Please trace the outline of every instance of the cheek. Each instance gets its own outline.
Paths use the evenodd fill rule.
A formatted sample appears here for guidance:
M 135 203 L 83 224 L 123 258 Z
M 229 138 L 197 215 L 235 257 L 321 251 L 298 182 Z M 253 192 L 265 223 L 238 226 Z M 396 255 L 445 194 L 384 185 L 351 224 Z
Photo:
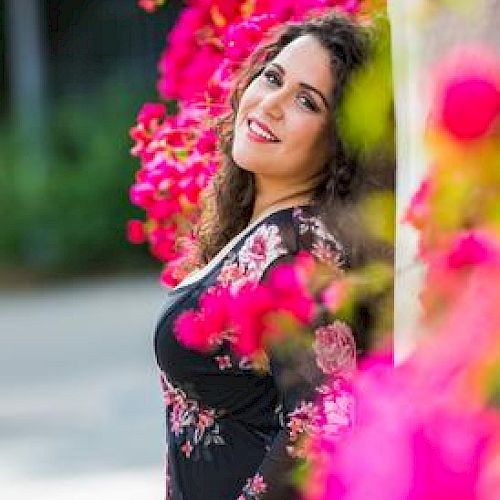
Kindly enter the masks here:
M 254 85 L 250 84 L 243 93 L 240 100 L 238 107 L 237 118 L 238 122 L 245 117 L 249 109 L 255 104 L 256 98 L 256 93 Z
M 318 123 L 318 120 L 310 117 L 297 116 L 290 130 L 289 139 L 288 143 L 290 148 L 303 151 L 304 153 L 315 152 L 322 148 L 326 142 L 326 137 L 324 125 L 322 123 Z

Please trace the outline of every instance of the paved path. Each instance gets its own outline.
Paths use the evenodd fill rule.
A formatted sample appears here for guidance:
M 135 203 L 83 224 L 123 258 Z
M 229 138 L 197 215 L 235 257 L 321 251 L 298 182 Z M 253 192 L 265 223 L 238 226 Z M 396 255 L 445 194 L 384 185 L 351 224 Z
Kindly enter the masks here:
M 164 436 L 163 409 L 152 344 L 153 330 L 162 305 L 164 292 L 154 276 L 79 281 L 69 285 L 26 291 L 0 294 L 0 497 L 4 500 L 72 500 L 95 499 L 145 500 L 161 498 Z

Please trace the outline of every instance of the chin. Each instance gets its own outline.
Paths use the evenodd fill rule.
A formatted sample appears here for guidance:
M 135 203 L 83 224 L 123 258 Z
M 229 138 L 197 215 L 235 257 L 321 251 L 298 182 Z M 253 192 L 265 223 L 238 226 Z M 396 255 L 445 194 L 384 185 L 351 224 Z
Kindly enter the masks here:
M 244 170 L 255 173 L 259 171 L 259 162 L 255 155 L 249 154 L 249 152 L 240 151 L 238 148 L 233 148 L 232 153 L 231 151 L 233 161 L 241 168 Z

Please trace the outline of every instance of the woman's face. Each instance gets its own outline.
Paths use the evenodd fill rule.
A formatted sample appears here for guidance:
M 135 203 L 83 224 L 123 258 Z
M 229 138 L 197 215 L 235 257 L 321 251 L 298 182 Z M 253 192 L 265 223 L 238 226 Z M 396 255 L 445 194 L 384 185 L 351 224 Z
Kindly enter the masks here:
M 242 95 L 236 115 L 232 153 L 234 161 L 243 169 L 253 172 L 262 178 L 266 177 L 294 184 L 311 179 L 323 166 L 329 157 L 329 129 L 331 122 L 331 97 L 334 83 L 328 53 L 312 35 L 302 35 L 283 48 L 279 54 L 266 65 L 262 73 L 250 83 Z

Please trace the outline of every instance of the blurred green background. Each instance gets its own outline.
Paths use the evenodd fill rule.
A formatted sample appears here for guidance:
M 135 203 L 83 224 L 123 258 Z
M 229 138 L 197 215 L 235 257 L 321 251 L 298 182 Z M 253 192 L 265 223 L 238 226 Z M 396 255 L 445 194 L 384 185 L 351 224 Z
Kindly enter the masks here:
M 126 220 L 142 216 L 141 211 L 131 206 L 128 200 L 128 189 L 139 163 L 129 156 L 131 142 L 128 132 L 142 103 L 156 98 L 157 61 L 165 44 L 165 36 L 181 8 L 181 2 L 172 2 L 153 17 L 138 9 L 135 1 L 110 0 L 102 1 L 0 0 L 1 37 L 0 126 L 0 286 L 11 286 L 50 281 L 74 276 L 159 269 L 159 264 L 150 256 L 146 247 L 129 244 L 126 239 Z

